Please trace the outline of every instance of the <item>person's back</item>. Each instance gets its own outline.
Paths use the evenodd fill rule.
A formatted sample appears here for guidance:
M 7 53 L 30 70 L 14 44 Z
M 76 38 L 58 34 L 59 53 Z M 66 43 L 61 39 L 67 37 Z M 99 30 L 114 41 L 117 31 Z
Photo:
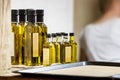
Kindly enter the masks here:
M 107 5 L 105 9 L 102 8 L 104 13 L 104 15 L 97 21 L 91 24 L 87 25 L 85 29 L 84 30 L 82 38 L 82 43 L 81 45 L 85 50 L 87 54 L 88 59 L 91 61 L 98 61 L 115 62 L 120 62 L 120 36 L 119 38 L 120 34 L 120 17 L 119 19 L 120 13 L 120 8 L 118 8 L 120 4 L 120 0 L 105 0 L 101 0 L 102 2 L 107 1 L 108 7 Z M 119 3 L 117 2 L 119 1 Z M 113 6 L 110 6 L 111 5 Z M 84 46 L 86 47 L 83 47 Z

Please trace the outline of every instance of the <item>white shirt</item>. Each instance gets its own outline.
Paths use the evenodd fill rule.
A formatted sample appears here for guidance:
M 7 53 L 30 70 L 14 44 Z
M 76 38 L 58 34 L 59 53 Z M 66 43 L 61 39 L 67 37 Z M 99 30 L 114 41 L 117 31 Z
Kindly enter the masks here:
M 85 28 L 83 33 L 81 46 L 84 48 L 90 61 L 100 61 L 104 62 L 102 61 L 107 62 L 120 62 L 120 18 L 115 18 L 113 19 L 112 19 L 100 24 L 90 24 Z

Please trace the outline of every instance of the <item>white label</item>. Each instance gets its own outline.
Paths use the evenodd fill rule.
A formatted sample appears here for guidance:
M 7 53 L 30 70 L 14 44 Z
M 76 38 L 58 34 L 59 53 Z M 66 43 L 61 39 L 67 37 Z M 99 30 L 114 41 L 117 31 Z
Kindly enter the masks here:
M 34 33 L 33 36 L 33 57 L 38 57 L 39 55 L 39 34 L 38 33 Z
M 65 62 L 71 62 L 71 46 L 67 47 L 65 47 Z
M 50 55 L 49 48 L 43 48 L 43 65 L 46 64 L 44 65 L 49 65 L 50 63 Z

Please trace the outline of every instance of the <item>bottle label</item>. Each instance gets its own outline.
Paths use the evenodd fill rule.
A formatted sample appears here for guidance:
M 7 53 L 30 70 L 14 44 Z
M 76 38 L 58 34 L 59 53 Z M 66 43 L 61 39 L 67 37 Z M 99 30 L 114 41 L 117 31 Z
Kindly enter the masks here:
M 43 64 L 48 64 L 49 66 L 50 62 L 50 55 L 49 48 L 43 48 Z
M 37 33 L 33 33 L 33 57 L 38 57 L 39 55 L 39 34 Z
M 65 47 L 65 62 L 71 62 L 71 46 L 67 47 Z

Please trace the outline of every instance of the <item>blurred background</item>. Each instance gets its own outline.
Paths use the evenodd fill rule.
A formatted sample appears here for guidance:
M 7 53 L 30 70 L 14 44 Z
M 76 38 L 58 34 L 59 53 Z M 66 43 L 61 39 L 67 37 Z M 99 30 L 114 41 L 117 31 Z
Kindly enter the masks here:
M 48 32 L 50 33 L 59 32 L 74 32 L 75 34 L 75 39 L 78 44 L 78 59 L 79 61 L 80 53 L 80 43 L 79 45 L 80 38 L 80 34 L 83 28 L 88 24 L 92 22 L 98 18 L 99 18 L 100 14 L 99 13 L 99 5 L 98 0 L 12 0 L 12 9 L 26 9 L 30 8 L 35 9 L 44 9 L 45 11 L 44 21 L 48 28 Z

